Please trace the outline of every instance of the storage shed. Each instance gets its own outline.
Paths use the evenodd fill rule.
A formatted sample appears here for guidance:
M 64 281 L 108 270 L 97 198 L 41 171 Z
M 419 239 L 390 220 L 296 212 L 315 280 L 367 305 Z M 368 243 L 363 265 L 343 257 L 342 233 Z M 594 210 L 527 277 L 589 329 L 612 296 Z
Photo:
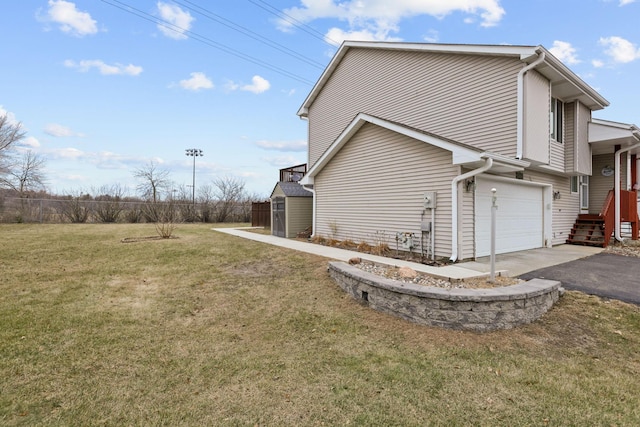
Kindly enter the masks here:
M 294 182 L 280 181 L 275 186 L 270 197 L 271 201 L 272 227 L 272 235 L 288 238 L 295 238 L 297 234 L 306 230 L 312 225 L 313 200 L 313 195 L 298 183 Z

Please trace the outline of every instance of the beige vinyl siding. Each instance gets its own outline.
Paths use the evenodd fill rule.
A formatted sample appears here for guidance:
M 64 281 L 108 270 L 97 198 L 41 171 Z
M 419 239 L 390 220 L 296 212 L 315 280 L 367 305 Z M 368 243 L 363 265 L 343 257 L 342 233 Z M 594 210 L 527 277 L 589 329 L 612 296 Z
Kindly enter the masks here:
M 578 134 L 577 125 L 577 118 L 578 114 L 577 109 L 577 102 L 565 103 L 564 119 L 565 127 L 564 154 L 565 162 L 565 172 L 572 174 L 576 173 L 577 165 L 577 160 L 576 156 L 577 148 L 577 144 L 576 139 Z
M 311 167 L 357 114 L 362 112 L 401 123 L 486 150 L 514 157 L 516 148 L 517 74 L 523 65 L 517 58 L 481 56 L 477 55 L 428 53 L 373 49 L 354 48 L 349 50 L 309 109 L 309 163 Z
M 298 233 L 303 231 L 312 225 L 312 209 L 313 197 L 287 197 L 285 203 L 286 227 L 286 238 L 292 238 L 296 237 Z
M 588 107 L 577 101 L 577 106 L 576 129 L 577 133 L 575 141 L 577 164 L 576 172 L 579 174 L 592 175 L 592 149 L 589 143 L 588 127 L 591 120 L 591 111 Z
M 524 119 L 523 158 L 539 164 L 548 164 L 550 161 L 550 125 L 549 121 L 550 113 L 550 85 L 548 80 L 538 72 L 531 70 L 524 75 L 524 88 L 525 92 L 524 99 Z
M 564 143 L 560 143 L 552 140 L 549 147 L 550 149 L 550 160 L 549 169 L 555 171 L 560 172 L 564 172 L 565 168 L 565 157 L 564 153 L 565 149 L 564 147 Z
M 283 191 L 279 185 L 276 185 L 276 186 L 273 191 L 271 197 L 272 199 L 276 197 L 285 197 L 285 195 Z
M 436 256 L 448 258 L 451 254 L 451 180 L 459 173 L 459 168 L 451 165 L 452 157 L 449 152 L 371 124 L 365 124 L 335 156 L 332 160 L 315 178 L 317 219 L 315 234 L 340 240 L 350 239 L 357 243 L 364 242 L 374 245 L 382 241 L 392 248 L 396 247 L 395 236 L 397 232 L 414 232 L 419 240 L 421 233 L 421 219 L 424 192 L 437 191 L 437 200 L 435 233 L 436 237 L 435 248 Z M 431 219 L 428 210 L 425 219 Z
M 602 208 L 609 190 L 613 190 L 615 185 L 615 173 L 608 177 L 603 176 L 601 171 L 605 166 L 609 166 L 613 170 L 615 165 L 613 153 L 593 156 L 593 174 L 590 178 L 589 199 L 589 213 L 594 214 L 599 214 Z M 622 184 L 621 188 L 626 190 L 626 158 L 623 154 L 621 157 L 621 164 L 620 175 Z
M 565 173 L 573 175 L 591 175 L 592 167 L 591 161 L 592 153 L 591 147 L 588 141 L 588 124 L 591 119 L 591 110 L 582 103 L 577 101 L 565 104 L 565 141 L 564 145 L 565 165 Z

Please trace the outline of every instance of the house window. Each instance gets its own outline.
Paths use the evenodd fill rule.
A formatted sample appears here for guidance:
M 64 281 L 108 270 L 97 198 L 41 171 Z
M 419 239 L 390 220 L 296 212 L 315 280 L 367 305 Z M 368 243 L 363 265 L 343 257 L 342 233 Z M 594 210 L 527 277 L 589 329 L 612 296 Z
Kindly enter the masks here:
M 550 134 L 551 138 L 558 142 L 563 142 L 563 109 L 563 102 L 556 98 L 551 98 L 550 113 Z
M 571 179 L 571 193 L 578 193 L 579 191 L 578 176 L 572 176 Z

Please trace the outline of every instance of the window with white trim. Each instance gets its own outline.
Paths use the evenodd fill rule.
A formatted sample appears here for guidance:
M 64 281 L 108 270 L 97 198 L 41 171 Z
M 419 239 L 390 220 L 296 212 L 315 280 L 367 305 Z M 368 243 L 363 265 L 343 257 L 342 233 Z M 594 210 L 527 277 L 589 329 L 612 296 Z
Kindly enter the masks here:
M 579 191 L 579 185 L 578 176 L 572 176 L 571 178 L 571 182 L 570 186 L 571 190 L 570 189 L 571 193 L 578 193 Z
M 563 143 L 563 112 L 564 110 L 562 101 L 556 98 L 551 97 L 550 114 L 550 135 L 552 139 L 558 142 Z

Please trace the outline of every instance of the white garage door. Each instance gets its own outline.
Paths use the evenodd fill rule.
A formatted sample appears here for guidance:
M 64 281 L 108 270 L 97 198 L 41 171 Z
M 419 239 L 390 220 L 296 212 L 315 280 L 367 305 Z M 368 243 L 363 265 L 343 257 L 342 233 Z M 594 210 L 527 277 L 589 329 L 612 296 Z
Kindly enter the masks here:
M 543 225 L 543 192 L 541 187 L 501 181 L 483 177 L 477 177 L 476 182 L 475 207 L 476 224 L 475 228 L 476 246 L 476 256 L 478 257 L 490 255 L 490 233 L 492 196 L 491 189 L 496 188 L 497 202 L 498 208 L 496 212 L 496 253 L 504 253 L 542 247 L 544 238 Z

